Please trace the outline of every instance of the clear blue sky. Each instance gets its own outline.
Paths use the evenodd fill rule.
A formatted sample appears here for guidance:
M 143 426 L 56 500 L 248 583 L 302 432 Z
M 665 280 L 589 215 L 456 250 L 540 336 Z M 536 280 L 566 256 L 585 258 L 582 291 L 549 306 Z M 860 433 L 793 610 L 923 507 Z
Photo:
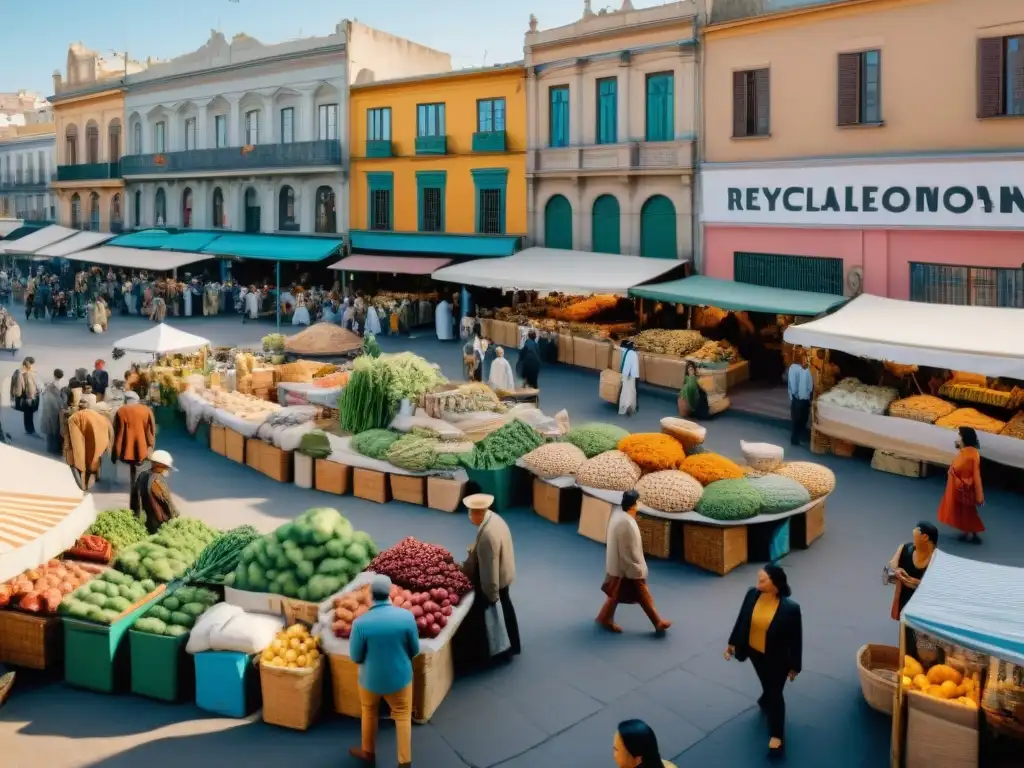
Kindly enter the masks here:
M 65 70 L 68 45 L 76 41 L 102 53 L 127 50 L 133 59 L 170 58 L 195 50 L 207 40 L 211 29 L 219 29 L 229 38 L 240 31 L 267 43 L 328 33 L 341 19 L 349 18 L 452 54 L 454 67 L 488 64 L 522 59 L 522 45 L 531 12 L 537 14 L 541 29 L 570 23 L 582 16 L 583 0 L 435 0 L 431 4 L 406 0 L 237 0 L 103 0 L 83 3 L 66 0 L 35 4 L 26 0 L 3 0 L 4 11 L 0 17 L 0 91 L 35 90 L 44 96 L 51 95 L 53 70 Z M 593 0 L 593 9 L 618 8 L 622 0 Z M 633 0 L 637 8 L 661 4 L 661 0 Z

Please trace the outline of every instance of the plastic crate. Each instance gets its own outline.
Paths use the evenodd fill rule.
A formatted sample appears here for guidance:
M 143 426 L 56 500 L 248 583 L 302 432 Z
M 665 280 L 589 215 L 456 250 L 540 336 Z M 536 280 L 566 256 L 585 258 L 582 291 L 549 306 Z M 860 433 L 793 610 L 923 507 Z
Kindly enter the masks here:
M 131 664 L 131 693 L 162 701 L 174 703 L 190 699 L 194 693 L 195 677 L 193 657 L 185 652 L 188 635 L 172 637 L 133 630 L 129 631 L 129 640 Z
M 138 618 L 142 617 L 157 602 L 150 600 L 114 624 L 106 625 L 67 617 L 63 618 L 64 635 L 65 681 L 72 686 L 105 693 L 114 693 L 128 688 L 130 673 L 130 651 L 125 636 Z
M 517 506 L 527 506 L 532 503 L 532 477 L 524 469 L 513 466 L 496 470 L 467 469 L 468 481 L 465 494 L 483 493 L 494 497 L 492 509 L 500 513 Z
M 228 717 L 243 718 L 257 710 L 261 704 L 260 681 L 258 671 L 247 654 L 224 651 L 207 651 L 194 655 L 195 675 L 196 705 L 203 710 Z

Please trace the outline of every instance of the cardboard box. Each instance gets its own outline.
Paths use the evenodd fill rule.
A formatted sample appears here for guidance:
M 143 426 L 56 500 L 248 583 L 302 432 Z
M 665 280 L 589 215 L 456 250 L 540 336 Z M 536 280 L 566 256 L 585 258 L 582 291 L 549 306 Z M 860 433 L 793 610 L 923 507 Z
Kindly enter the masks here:
M 685 361 L 681 358 L 664 355 L 649 355 L 646 364 L 646 379 L 648 383 L 678 391 L 682 387 L 685 371 Z
M 594 369 L 596 364 L 596 346 L 593 340 L 581 337 L 573 336 L 573 351 L 574 359 L 573 364 L 583 368 Z
M 618 405 L 622 384 L 622 375 L 616 371 L 610 369 L 606 369 L 600 373 L 599 394 L 600 399 L 606 402 Z
M 353 494 L 357 497 L 383 504 L 389 501 L 390 497 L 387 473 L 358 468 L 353 468 Z
M 315 463 L 315 486 L 317 490 L 338 495 L 344 495 L 350 492 L 352 487 L 352 470 L 350 466 L 324 459 L 317 459 Z
M 450 513 L 454 513 L 460 509 L 462 500 L 465 496 L 465 482 L 457 479 L 447 479 L 430 475 L 427 479 L 427 506 L 433 509 Z
M 594 369 L 601 371 L 610 368 L 612 357 L 613 344 L 610 340 L 604 339 L 594 340 L 595 348 L 595 360 Z
M 539 516 L 556 524 L 579 519 L 582 493 L 579 488 L 559 488 L 543 481 L 538 478 L 534 478 L 533 485 L 533 509 Z
M 573 364 L 574 359 L 573 348 L 573 338 L 571 334 L 567 333 L 559 333 L 557 337 L 558 362 L 565 364 Z
M 261 464 L 263 441 L 256 438 L 250 438 L 246 440 L 245 451 L 245 464 L 256 471 L 261 471 Z
M 260 464 L 260 471 L 267 476 L 280 482 L 292 482 L 292 452 L 283 450 L 272 445 L 264 443 L 261 449 Z
M 408 476 L 396 474 L 391 474 L 390 479 L 392 499 L 416 505 L 426 505 L 426 478 L 422 476 Z
M 241 464 L 246 463 L 245 459 L 246 451 L 246 438 L 239 433 L 233 430 L 227 429 L 225 432 L 225 455 L 228 459 Z
M 927 477 L 927 464 L 919 460 L 879 449 L 874 452 L 871 464 L 872 468 L 881 471 L 906 477 L 917 478 Z
M 210 449 L 215 453 L 222 456 L 226 455 L 226 428 L 219 425 L 211 425 L 210 430 Z
M 578 530 L 579 534 L 594 541 L 604 544 L 606 543 L 608 522 L 613 508 L 612 504 L 597 498 L 583 494 L 582 498 Z
M 481 318 L 479 322 L 481 326 L 481 332 L 484 338 L 493 339 L 493 326 L 494 320 L 491 318 Z

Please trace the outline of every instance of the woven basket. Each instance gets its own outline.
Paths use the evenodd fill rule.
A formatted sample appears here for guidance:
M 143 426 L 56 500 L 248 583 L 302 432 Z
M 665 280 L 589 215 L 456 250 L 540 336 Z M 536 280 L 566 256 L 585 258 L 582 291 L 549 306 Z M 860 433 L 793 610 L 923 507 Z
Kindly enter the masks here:
M 941 417 L 948 415 L 956 409 L 954 405 L 932 396 L 922 395 L 895 401 L 889 406 L 889 415 L 895 417 L 902 418 L 924 423 L 932 424 Z M 920 407 L 926 403 L 932 407 Z
M 725 575 L 740 565 L 748 561 L 748 529 L 746 525 L 724 526 L 684 523 L 683 530 L 684 561 L 688 563 L 720 575 Z
M 11 664 L 37 670 L 44 670 L 52 667 L 59 663 L 63 644 L 63 634 L 61 630 L 61 620 L 59 616 L 46 616 L 29 614 L 14 610 L 0 611 L 0 662 Z
M 702 444 L 706 437 L 706 428 L 695 423 L 681 418 L 666 417 L 659 420 L 662 431 L 676 439 L 683 445 L 684 451 L 689 452 L 698 445 Z M 681 398 L 679 402 L 685 402 Z
M 868 705 L 877 711 L 891 715 L 893 711 L 897 682 L 901 668 L 899 653 L 899 648 L 886 645 L 866 644 L 857 651 L 856 660 L 863 695 Z M 879 672 L 890 672 L 897 676 L 894 680 Z
M 651 517 L 638 513 L 636 519 L 640 532 L 643 551 L 646 555 L 666 559 L 670 557 L 671 551 L 671 535 L 672 521 L 666 519 Z
M 322 656 L 313 670 L 297 670 L 271 666 L 264 664 L 260 664 L 260 675 L 263 703 L 263 721 L 271 724 L 303 731 L 307 730 L 318 719 L 323 699 L 323 672 L 325 664 Z

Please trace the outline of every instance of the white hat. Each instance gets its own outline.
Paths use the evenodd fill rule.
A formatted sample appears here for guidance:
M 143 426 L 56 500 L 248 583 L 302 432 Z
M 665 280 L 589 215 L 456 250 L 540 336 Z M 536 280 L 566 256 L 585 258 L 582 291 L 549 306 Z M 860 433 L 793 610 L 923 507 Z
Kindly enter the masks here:
M 463 502 L 468 509 L 488 510 L 492 505 L 495 498 L 491 495 L 479 493 L 464 497 Z
M 169 452 L 162 450 L 155 450 L 149 458 L 150 464 L 159 464 L 175 471 L 177 471 L 173 465 L 173 460 Z

